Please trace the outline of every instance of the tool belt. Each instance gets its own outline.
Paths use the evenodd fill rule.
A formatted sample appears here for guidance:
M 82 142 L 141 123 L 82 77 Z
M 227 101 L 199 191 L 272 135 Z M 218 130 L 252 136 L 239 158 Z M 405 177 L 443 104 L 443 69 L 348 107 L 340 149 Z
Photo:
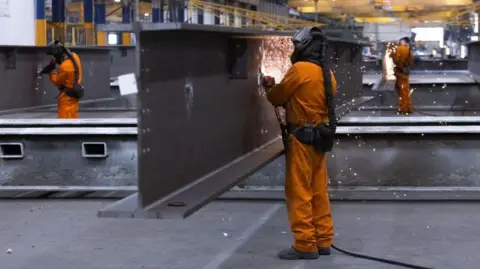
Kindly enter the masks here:
M 80 99 L 84 96 L 84 89 L 82 85 L 75 84 L 74 87 L 74 88 L 65 87 L 63 86 L 59 87 L 59 89 L 60 91 L 65 93 L 68 96 L 73 98 Z
M 411 68 L 409 67 L 395 67 L 395 70 L 397 73 L 408 74 L 406 75 L 410 74 L 411 70 Z
M 293 124 L 287 124 L 287 129 L 288 133 L 294 135 L 297 140 L 302 143 L 308 145 L 313 145 L 314 149 L 318 152 L 330 152 L 333 148 L 335 136 L 335 129 L 323 123 L 321 123 L 315 126 L 309 125 L 305 126 Z

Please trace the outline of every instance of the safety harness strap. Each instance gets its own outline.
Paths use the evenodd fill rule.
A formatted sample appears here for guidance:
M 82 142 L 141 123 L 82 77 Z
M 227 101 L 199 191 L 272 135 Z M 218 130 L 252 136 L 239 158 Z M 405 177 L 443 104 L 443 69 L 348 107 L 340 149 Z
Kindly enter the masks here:
M 334 132 L 335 132 L 337 124 L 337 122 L 335 110 L 335 100 L 334 95 L 333 84 L 331 78 L 330 69 L 327 67 L 322 63 L 320 65 L 322 69 L 324 80 L 324 86 L 326 97 L 326 101 L 329 125 L 329 128 Z

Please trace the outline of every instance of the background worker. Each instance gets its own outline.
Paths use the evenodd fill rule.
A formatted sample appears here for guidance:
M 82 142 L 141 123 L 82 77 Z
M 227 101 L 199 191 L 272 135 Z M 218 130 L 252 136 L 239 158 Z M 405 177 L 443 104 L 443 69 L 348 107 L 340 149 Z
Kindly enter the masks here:
M 414 58 L 413 54 L 410 49 L 410 39 L 407 37 L 403 37 L 405 38 L 400 39 L 399 44 L 394 51 L 392 51 L 390 55 L 395 65 L 394 72 L 396 79 L 395 89 L 396 89 L 398 96 L 398 103 L 399 107 L 398 112 L 402 114 L 406 114 L 413 113 L 413 107 L 411 101 L 410 93 L 409 76 L 411 67 L 414 62 Z
M 281 106 L 285 108 L 288 133 L 286 152 L 286 177 L 285 187 L 286 203 L 291 230 L 294 235 L 294 246 L 278 253 L 280 259 L 294 260 L 301 259 L 316 259 L 320 255 L 329 255 L 334 233 L 328 193 L 327 188 L 328 183 L 325 150 L 320 149 L 329 143 L 330 151 L 333 144 L 333 134 L 318 140 L 312 141 L 311 131 L 317 132 L 322 127 L 330 134 L 330 127 L 335 133 L 336 121 L 334 112 L 333 95 L 337 86 L 334 76 L 326 66 L 327 58 L 327 43 L 326 37 L 318 27 L 306 27 L 295 34 L 292 39 L 295 48 L 291 57 L 292 65 L 280 83 L 275 85 L 275 81 L 270 77 L 264 78 L 264 86 L 268 89 L 267 98 L 276 107 Z M 319 141 L 321 145 L 314 144 Z
M 79 99 L 83 98 L 83 87 L 81 86 L 82 78 L 82 72 L 81 61 L 77 54 L 71 52 L 58 41 L 51 41 L 47 46 L 47 55 L 53 56 L 50 63 L 40 71 L 40 74 L 48 74 L 51 81 L 60 91 L 58 97 L 57 95 L 58 105 L 57 111 L 59 119 L 78 118 Z M 58 64 L 58 68 L 55 72 L 55 70 Z

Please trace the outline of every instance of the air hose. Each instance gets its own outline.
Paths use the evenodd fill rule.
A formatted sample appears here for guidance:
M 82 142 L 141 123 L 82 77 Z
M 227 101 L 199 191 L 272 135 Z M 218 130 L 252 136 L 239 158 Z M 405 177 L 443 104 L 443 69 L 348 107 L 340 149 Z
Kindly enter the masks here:
M 348 251 L 338 247 L 332 244 L 331 247 L 336 250 L 342 253 L 353 257 L 358 258 L 375 261 L 388 264 L 399 266 L 406 268 L 419 269 L 435 269 L 433 268 L 410 264 L 398 261 L 375 257 L 362 254 Z

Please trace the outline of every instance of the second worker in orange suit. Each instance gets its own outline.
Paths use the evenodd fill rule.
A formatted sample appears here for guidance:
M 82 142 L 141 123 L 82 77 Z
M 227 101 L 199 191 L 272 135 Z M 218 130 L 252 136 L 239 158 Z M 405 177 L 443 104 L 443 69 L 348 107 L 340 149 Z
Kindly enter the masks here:
M 400 41 L 399 45 L 396 47 L 395 52 L 391 52 L 391 56 L 395 65 L 394 71 L 396 79 L 395 87 L 398 97 L 398 103 L 399 107 L 398 112 L 402 114 L 406 114 L 413 113 L 413 107 L 411 102 L 410 91 L 410 87 L 409 80 L 410 70 L 414 62 L 414 58 L 409 46 L 410 40 L 408 37 L 403 37 Z
M 336 127 L 336 118 L 334 112 L 333 96 L 337 86 L 334 75 L 327 67 L 327 39 L 320 29 L 315 27 L 306 27 L 295 34 L 292 39 L 295 48 L 291 57 L 292 65 L 280 83 L 275 85 L 271 78 L 264 80 L 264 86 L 268 89 L 267 98 L 275 106 L 283 106 L 286 110 L 286 118 L 288 134 L 286 149 L 286 176 L 285 189 L 286 203 L 291 231 L 294 235 L 294 243 L 292 247 L 278 253 L 280 259 L 294 260 L 301 259 L 316 259 L 320 255 L 329 255 L 334 234 L 332 217 L 327 189 L 328 181 L 325 152 L 330 151 L 333 145 L 333 137 Z
M 58 89 L 59 93 L 57 97 L 58 103 L 57 113 L 59 119 L 65 119 L 78 118 L 79 99 L 83 98 L 83 88 L 81 84 L 82 80 L 82 68 L 80 59 L 76 53 L 72 53 L 58 41 L 51 41 L 47 46 L 47 54 L 52 56 L 51 62 L 41 70 L 40 74 L 48 74 L 51 81 Z

